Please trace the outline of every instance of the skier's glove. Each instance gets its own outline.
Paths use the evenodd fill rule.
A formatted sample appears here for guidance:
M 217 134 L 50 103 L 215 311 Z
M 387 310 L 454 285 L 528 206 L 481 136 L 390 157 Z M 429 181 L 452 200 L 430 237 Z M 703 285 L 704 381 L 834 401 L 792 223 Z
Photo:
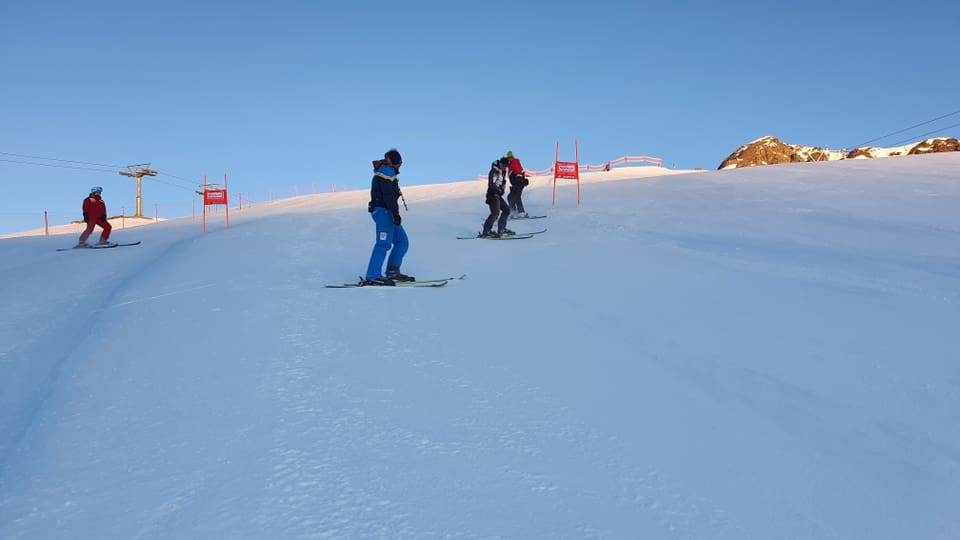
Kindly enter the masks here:
M 86 224 L 88 221 L 88 213 L 84 212 L 83 213 L 83 220 Z
M 394 217 L 394 224 L 397 226 L 401 225 L 401 221 L 402 221 L 401 217 L 399 214 L 395 214 Z

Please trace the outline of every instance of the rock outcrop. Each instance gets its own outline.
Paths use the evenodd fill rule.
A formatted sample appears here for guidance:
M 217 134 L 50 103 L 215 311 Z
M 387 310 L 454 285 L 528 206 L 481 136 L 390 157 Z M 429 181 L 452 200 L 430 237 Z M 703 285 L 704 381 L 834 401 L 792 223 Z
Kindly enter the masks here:
M 867 147 L 856 148 L 848 152 L 843 150 L 830 150 L 823 148 L 787 144 L 772 136 L 765 136 L 740 147 L 723 161 L 718 168 L 719 170 L 764 165 L 801 162 L 824 161 L 847 159 L 885 157 L 955 151 L 960 151 L 960 141 L 954 138 L 945 137 L 929 139 L 901 147 L 891 148 Z

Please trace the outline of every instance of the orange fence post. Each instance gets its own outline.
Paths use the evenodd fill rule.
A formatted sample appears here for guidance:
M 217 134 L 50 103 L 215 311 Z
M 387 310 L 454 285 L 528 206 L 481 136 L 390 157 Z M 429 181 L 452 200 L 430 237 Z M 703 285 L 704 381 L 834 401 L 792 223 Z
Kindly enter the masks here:
M 225 172 L 224 177 L 224 198 L 226 217 L 226 229 L 229 230 L 229 206 L 227 196 L 227 175 Z

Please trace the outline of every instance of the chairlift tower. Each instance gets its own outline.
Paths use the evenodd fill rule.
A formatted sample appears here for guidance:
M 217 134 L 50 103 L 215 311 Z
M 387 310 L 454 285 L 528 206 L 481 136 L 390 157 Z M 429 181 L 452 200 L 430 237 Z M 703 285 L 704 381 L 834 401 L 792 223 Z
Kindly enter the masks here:
M 128 171 L 119 171 L 120 175 L 136 178 L 137 183 L 136 200 L 136 214 L 132 217 L 143 218 L 142 210 L 142 176 L 155 176 L 159 173 L 149 168 L 151 163 L 142 163 L 127 166 Z

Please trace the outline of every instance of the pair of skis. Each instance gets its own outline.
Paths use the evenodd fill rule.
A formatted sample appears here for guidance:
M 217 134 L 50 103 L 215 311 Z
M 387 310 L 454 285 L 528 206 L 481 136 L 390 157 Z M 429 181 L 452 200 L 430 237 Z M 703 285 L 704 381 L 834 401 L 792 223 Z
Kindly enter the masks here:
M 396 282 L 394 286 L 384 285 L 364 284 L 362 281 L 357 283 L 337 284 L 326 285 L 325 288 L 362 288 L 366 287 L 395 288 L 434 288 L 446 286 L 451 281 L 465 279 L 466 273 L 458 277 L 454 277 L 434 279 L 419 280 L 408 282 Z
M 518 233 L 513 235 L 496 237 L 470 236 L 458 236 L 457 239 L 468 239 L 491 240 L 512 240 L 529 239 L 536 235 L 544 233 L 547 229 L 526 233 Z
M 133 246 L 141 244 L 141 240 L 136 242 L 124 243 L 114 243 L 99 245 L 101 244 L 79 245 L 68 248 L 59 248 L 55 251 L 89 250 L 87 249 L 105 249 L 128 246 Z

